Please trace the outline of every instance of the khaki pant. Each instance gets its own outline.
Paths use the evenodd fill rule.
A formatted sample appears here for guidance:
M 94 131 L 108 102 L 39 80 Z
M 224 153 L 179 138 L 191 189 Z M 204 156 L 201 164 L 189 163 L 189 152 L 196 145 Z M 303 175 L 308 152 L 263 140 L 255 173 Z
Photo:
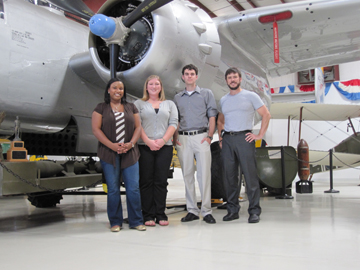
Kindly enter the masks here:
M 207 135 L 207 132 L 195 135 L 179 135 L 179 141 L 182 146 L 176 145 L 177 152 L 181 167 L 185 184 L 186 198 L 187 211 L 196 215 L 199 216 L 200 211 L 197 205 L 195 185 L 195 170 L 197 170 L 196 178 L 198 183 L 202 201 L 201 210 L 201 214 L 203 217 L 212 213 L 211 206 L 211 152 L 209 143 L 207 141 L 201 142 Z M 196 160 L 196 166 L 194 163 L 194 157 Z

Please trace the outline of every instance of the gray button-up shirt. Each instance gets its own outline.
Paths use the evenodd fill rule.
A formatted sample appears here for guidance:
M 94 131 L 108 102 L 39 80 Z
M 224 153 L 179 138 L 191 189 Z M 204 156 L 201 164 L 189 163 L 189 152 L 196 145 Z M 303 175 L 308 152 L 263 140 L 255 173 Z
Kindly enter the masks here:
M 185 90 L 179 93 L 174 97 L 174 101 L 178 109 L 179 115 L 179 131 L 185 131 L 198 130 L 204 128 L 208 128 L 208 119 L 211 117 L 216 117 L 217 113 L 217 108 L 214 96 L 211 90 L 205 88 L 201 88 L 197 86 L 191 95 L 189 95 L 185 88 Z
M 142 126 L 145 132 L 149 139 L 154 140 L 162 138 L 166 132 L 169 126 L 173 126 L 176 130 L 178 123 L 178 115 L 176 107 L 173 101 L 169 100 L 166 100 L 160 103 L 159 110 L 156 114 L 155 110 L 150 103 L 142 100 L 136 100 L 134 103 L 139 111 Z M 138 144 L 144 145 L 145 144 L 140 137 Z M 165 145 L 172 145 L 171 139 Z

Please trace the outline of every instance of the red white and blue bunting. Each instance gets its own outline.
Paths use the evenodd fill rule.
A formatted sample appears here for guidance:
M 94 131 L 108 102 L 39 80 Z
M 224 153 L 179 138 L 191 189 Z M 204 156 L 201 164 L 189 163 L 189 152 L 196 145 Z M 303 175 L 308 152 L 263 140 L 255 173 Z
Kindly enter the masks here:
M 334 82 L 333 84 L 340 93 L 345 97 L 350 100 L 359 100 L 360 98 L 360 80 L 358 79 L 354 79 L 356 80 L 352 80 L 344 82 Z
M 355 79 L 353 80 L 346 81 L 344 82 L 340 82 L 326 83 L 325 92 L 325 96 L 327 95 L 330 89 L 331 85 L 334 85 L 337 90 L 346 98 L 349 100 L 360 100 L 360 81 L 359 79 Z M 289 93 L 310 92 L 315 90 L 315 89 L 314 85 L 289 85 L 285 87 L 271 88 L 271 93 L 274 94 Z M 314 102 L 316 101 L 312 101 L 310 102 Z
M 289 86 L 283 87 L 271 88 L 271 92 L 272 94 L 291 93 L 310 92 L 315 90 L 315 89 L 314 85 L 287 85 Z M 331 84 L 332 83 L 326 83 L 326 88 L 325 94 L 327 94 L 330 88 Z

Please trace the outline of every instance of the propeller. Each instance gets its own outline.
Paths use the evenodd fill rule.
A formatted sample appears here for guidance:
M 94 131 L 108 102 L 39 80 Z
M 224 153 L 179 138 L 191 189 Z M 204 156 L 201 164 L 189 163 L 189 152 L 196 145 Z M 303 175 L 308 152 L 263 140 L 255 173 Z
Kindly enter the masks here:
M 79 0 L 70 0 L 72 1 L 66 0 L 49 0 L 47 1 L 51 3 L 70 13 L 86 20 L 89 20 L 94 14 L 94 12 L 90 9 L 88 7 L 83 1 Z
M 90 29 L 93 34 L 99 36 L 104 39 L 107 44 L 109 48 L 110 54 L 110 70 L 111 78 L 116 78 L 116 69 L 117 65 L 120 46 L 123 46 L 126 38 L 130 31 L 129 27 L 133 25 L 137 20 L 146 15 L 168 3 L 173 0 L 145 0 L 132 12 L 125 17 L 114 18 L 108 17 L 102 14 L 96 14 L 90 19 L 89 24 Z

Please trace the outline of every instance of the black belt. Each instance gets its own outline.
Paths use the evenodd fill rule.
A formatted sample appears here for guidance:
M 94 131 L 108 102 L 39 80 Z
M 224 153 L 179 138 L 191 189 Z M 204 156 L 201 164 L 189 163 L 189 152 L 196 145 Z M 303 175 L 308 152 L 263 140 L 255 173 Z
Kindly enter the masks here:
M 232 136 L 241 134 L 246 133 L 250 133 L 253 131 L 251 130 L 245 130 L 243 131 L 237 131 L 239 132 L 228 131 L 230 132 L 226 131 L 225 130 L 224 134 L 228 134 Z
M 202 129 L 193 131 L 179 131 L 179 133 L 178 131 L 179 135 L 195 135 L 207 132 L 207 129 L 205 128 Z

